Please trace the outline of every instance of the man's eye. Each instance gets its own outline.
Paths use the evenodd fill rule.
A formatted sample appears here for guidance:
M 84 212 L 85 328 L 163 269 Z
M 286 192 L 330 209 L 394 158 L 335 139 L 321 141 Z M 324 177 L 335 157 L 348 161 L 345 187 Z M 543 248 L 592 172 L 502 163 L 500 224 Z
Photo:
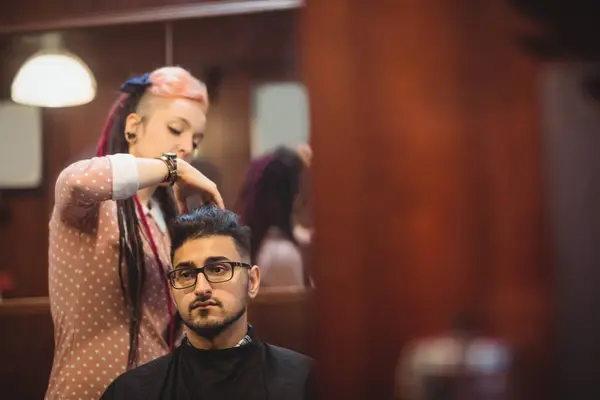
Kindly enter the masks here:
M 188 279 L 193 277 L 194 275 L 194 271 L 192 270 L 179 270 L 181 271 L 177 271 L 176 276 L 177 279 Z

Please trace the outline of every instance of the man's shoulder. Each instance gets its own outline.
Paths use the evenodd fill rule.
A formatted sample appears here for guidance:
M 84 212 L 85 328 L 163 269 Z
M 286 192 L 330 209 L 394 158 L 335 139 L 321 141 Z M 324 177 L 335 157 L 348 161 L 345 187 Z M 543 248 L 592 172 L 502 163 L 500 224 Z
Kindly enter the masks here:
M 151 377 L 155 378 L 157 374 L 166 373 L 169 363 L 172 358 L 172 354 L 167 354 L 126 372 L 121 375 L 120 378 L 129 379 Z
M 308 356 L 286 348 L 265 344 L 266 365 L 266 369 L 269 382 L 270 391 L 274 394 L 274 398 L 299 399 L 314 399 L 314 372 L 313 370 L 314 360 Z
M 267 357 L 271 357 L 279 364 L 284 367 L 299 368 L 309 370 L 312 366 L 314 362 L 312 358 L 308 356 L 289 349 L 265 343 L 265 350 Z
M 121 374 L 107 389 L 102 399 L 127 399 L 146 398 L 144 393 L 157 393 L 167 373 L 169 365 L 172 355 L 169 354 L 158 358 L 145 364 Z

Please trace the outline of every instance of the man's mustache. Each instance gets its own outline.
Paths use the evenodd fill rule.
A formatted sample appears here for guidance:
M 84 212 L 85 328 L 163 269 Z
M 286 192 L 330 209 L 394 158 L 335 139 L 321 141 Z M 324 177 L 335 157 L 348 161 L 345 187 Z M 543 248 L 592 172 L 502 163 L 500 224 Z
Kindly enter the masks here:
M 191 302 L 189 306 L 189 310 L 191 311 L 196 308 L 202 306 L 210 305 L 215 306 L 222 307 L 222 303 L 217 299 L 210 296 L 199 296 Z

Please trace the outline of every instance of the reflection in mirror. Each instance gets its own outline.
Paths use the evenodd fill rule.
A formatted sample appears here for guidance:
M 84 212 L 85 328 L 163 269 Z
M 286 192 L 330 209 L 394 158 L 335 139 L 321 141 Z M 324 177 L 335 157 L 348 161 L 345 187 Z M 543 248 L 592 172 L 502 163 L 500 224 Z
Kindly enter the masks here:
M 143 83 L 142 74 L 165 63 L 165 56 L 156 43 L 167 42 L 163 23 L 84 28 L 65 32 L 65 42 L 92 67 L 98 82 L 98 97 L 86 106 L 44 110 L 40 128 L 31 131 L 45 140 L 38 141 L 43 158 L 42 183 L 38 189 L 3 194 L 0 210 L 11 210 L 11 216 L 2 227 L 2 258 L 0 262 L 0 289 L 5 299 L 0 306 L 0 317 L 10 311 L 12 320 L 2 319 L 0 359 L 12 360 L 10 378 L 0 377 L 3 398 L 61 398 L 65 396 L 97 399 L 122 371 L 171 354 L 171 345 L 181 344 L 182 334 L 163 272 L 171 267 L 169 237 L 165 226 L 171 217 L 164 186 L 155 190 L 162 195 L 149 200 L 151 190 L 139 192 L 141 210 L 135 199 L 136 189 L 112 190 L 117 176 L 119 185 L 128 179 L 126 173 L 113 173 L 115 164 L 132 173 L 137 167 L 125 153 L 131 153 L 155 165 L 154 186 L 164 178 L 164 163 L 154 159 L 165 151 L 180 150 L 181 155 L 218 186 L 228 208 L 233 208 L 251 158 L 272 154 L 278 145 L 289 146 L 284 164 L 291 162 L 304 171 L 311 158 L 306 148 L 296 153 L 296 146 L 308 140 L 307 100 L 302 85 L 295 83 L 294 44 L 296 13 L 291 11 L 264 13 L 173 22 L 172 61 L 216 89 L 207 114 L 202 102 L 176 101 L 181 107 L 175 116 L 172 102 L 164 101 L 143 108 L 147 113 L 143 123 L 128 115 L 136 113 L 143 90 L 117 102 L 119 87 L 128 78 L 135 76 Z M 263 287 L 249 305 L 249 322 L 262 341 L 314 356 L 310 334 L 312 293 L 305 290 L 303 266 L 299 287 Z M 0 37 L 0 54 L 7 56 L 0 68 L 0 92 L 6 99 L 12 78 L 31 51 L 25 46 L 12 46 L 13 39 Z M 6 178 L 17 179 L 15 172 L 29 171 L 40 166 L 41 156 L 29 163 L 13 144 L 5 149 L 25 165 L 17 171 L 5 167 Z M 98 137 L 104 124 L 112 126 L 110 156 L 94 158 Z M 259 151 L 252 145 L 253 128 L 266 122 L 268 141 L 259 140 Z M 287 219 L 294 220 L 299 177 L 296 173 L 294 190 L 290 192 Z M 207 134 L 192 159 L 193 135 Z M 107 124 L 107 114 L 116 101 L 118 117 Z M 198 208 L 203 198 L 189 196 L 188 208 Z M 30 144 L 16 147 L 34 155 L 39 148 Z M 35 187 L 37 175 L 32 175 L 27 187 Z M 48 219 L 53 212 L 50 240 L 48 236 Z M 264 105 L 277 111 L 276 115 L 265 113 Z M 222 73 L 214 86 L 214 74 L 215 68 Z M 253 112 L 257 97 L 259 118 Z M 278 108 L 273 106 L 274 93 Z
M 252 90 L 251 139 L 250 143 L 253 160 L 247 170 L 240 194 L 236 202 L 236 208 L 243 220 L 252 230 L 252 257 L 260 265 L 262 272 L 262 288 L 313 287 L 310 271 L 310 252 L 312 232 L 310 213 L 310 190 L 309 169 L 312 157 L 312 150 L 308 144 L 309 126 L 308 99 L 306 89 L 302 83 L 293 81 L 264 81 L 255 85 Z
M 294 148 L 308 141 L 309 131 L 309 125 L 308 102 L 306 89 L 300 82 L 267 82 L 255 86 L 252 95 L 253 106 L 251 151 L 254 158 L 272 151 L 279 146 Z
M 308 201 L 306 193 L 309 189 L 305 178 L 309 165 L 301 154 L 305 154 L 306 149 L 305 145 L 295 149 L 279 145 L 275 150 L 255 159 L 249 168 L 236 207 L 244 223 L 248 225 L 252 231 L 251 252 L 252 259 L 262 268 L 262 287 L 311 287 L 312 283 L 309 258 L 312 234 L 307 216 Z

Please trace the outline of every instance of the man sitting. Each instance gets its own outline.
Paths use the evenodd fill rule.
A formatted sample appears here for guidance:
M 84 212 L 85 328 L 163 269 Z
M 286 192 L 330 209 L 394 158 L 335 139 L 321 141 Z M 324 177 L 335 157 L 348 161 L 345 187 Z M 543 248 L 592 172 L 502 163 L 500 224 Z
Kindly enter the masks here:
M 207 206 L 177 218 L 171 231 L 172 247 L 171 254 L 173 269 L 168 275 L 173 296 L 184 325 L 185 338 L 173 354 L 165 356 L 123 374 L 108 387 L 101 399 L 170 399 L 202 399 L 289 400 L 313 398 L 308 383 L 312 363 L 311 359 L 298 353 L 262 342 L 247 322 L 247 302 L 258 294 L 260 282 L 260 268 L 250 264 L 250 229 L 240 224 L 235 213 L 212 206 Z

